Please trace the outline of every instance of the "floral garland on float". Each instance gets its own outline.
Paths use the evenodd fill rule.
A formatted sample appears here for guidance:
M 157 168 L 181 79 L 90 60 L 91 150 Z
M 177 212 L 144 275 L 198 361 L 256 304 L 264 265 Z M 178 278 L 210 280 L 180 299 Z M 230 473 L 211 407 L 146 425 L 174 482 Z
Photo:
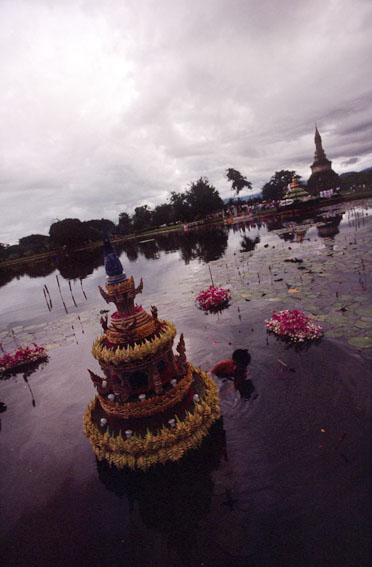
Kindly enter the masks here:
M 316 340 L 321 338 L 324 333 L 323 329 L 314 322 L 311 318 L 307 316 L 301 311 L 295 309 L 293 310 L 285 310 L 277 312 L 274 311 L 272 317 L 265 321 L 267 331 L 275 334 L 282 338 L 288 339 L 293 342 L 303 342 L 309 340 Z
M 33 347 L 24 347 L 20 346 L 14 353 L 4 353 L 0 360 L 0 376 L 19 371 L 33 363 L 42 361 L 48 359 L 47 353 L 45 348 L 34 343 L 33 342 Z
M 229 306 L 231 299 L 231 294 L 229 289 L 225 289 L 221 287 L 216 286 L 212 284 L 205 290 L 200 291 L 198 295 L 195 300 L 197 307 L 205 311 L 216 311 L 221 310 Z
M 103 334 L 94 342 L 92 352 L 100 367 L 103 376 L 88 370 L 97 393 L 84 415 L 84 431 L 98 460 L 103 461 L 119 469 L 126 468 L 145 471 L 153 465 L 180 460 L 185 453 L 200 446 L 214 423 L 220 418 L 220 412 L 217 385 L 206 373 L 195 367 L 187 359 L 183 332 L 173 353 L 173 344 L 177 331 L 173 324 L 159 318 L 157 306 L 151 304 L 151 314 L 135 304 L 135 298 L 143 289 L 142 279 L 136 288 L 133 277 L 127 278 L 122 265 L 107 236 L 104 241 L 104 253 L 106 277 L 105 289 L 99 287 L 100 294 L 107 303 L 114 303 L 117 310 L 115 314 L 101 320 Z
M 177 461 L 188 451 L 200 447 L 204 439 L 208 434 L 211 426 L 220 416 L 219 401 L 216 384 L 206 373 L 193 367 L 195 374 L 204 385 L 205 393 L 203 398 L 196 394 L 193 399 L 193 407 L 186 411 L 186 417 L 181 421 L 177 416 L 169 426 L 164 425 L 156 431 L 147 430 L 141 434 L 131 431 L 119 432 L 110 429 L 106 419 L 101 420 L 101 427 L 95 423 L 94 414 L 99 408 L 97 397 L 94 399 L 87 409 L 84 416 L 84 430 L 92 445 L 98 460 L 104 460 L 120 469 L 127 467 L 132 470 L 147 470 L 152 466 L 158 464 L 164 464 L 168 461 Z

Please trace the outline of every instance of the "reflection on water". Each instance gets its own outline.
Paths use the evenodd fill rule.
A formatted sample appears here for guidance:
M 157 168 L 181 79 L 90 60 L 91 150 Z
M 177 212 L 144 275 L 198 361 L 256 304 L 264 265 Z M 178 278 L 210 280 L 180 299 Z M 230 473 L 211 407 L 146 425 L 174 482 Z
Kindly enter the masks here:
M 22 375 L 23 380 L 26 387 L 29 392 L 31 399 L 31 405 L 36 408 L 36 401 L 33 390 L 29 381 L 30 376 L 46 366 L 48 362 L 48 358 L 44 359 L 35 361 L 28 364 L 25 368 L 12 370 L 10 369 L 0 375 L 0 381 L 9 380 L 7 379 L 18 377 L 16 376 Z M 1 410 L 1 406 L 5 405 L 0 403 L 0 412 Z M 4 410 L 5 412 L 6 405 Z
M 163 254 L 177 253 L 187 266 L 193 260 L 206 263 L 217 260 L 225 254 L 232 236 L 236 234 L 241 235 L 240 250 L 246 252 L 252 252 L 264 234 L 275 231 L 279 237 L 285 241 L 301 242 L 307 235 L 307 230 L 313 226 L 317 226 L 319 237 L 332 237 L 339 233 L 340 224 L 344 223 L 357 229 L 364 225 L 372 209 L 368 202 L 364 205 L 345 204 L 320 210 L 310 215 L 305 213 L 294 217 L 275 215 L 262 221 L 257 220 L 240 222 L 230 225 L 219 225 L 203 227 L 187 232 L 177 231 L 157 235 L 149 239 L 141 238 L 114 244 L 118 254 L 125 253 L 126 257 L 123 261 L 135 262 L 141 257 L 147 260 L 157 260 Z M 103 265 L 103 252 L 101 248 L 75 252 L 61 251 L 56 253 L 55 257 L 16 266 L 10 266 L 5 269 L 0 269 L 0 287 L 24 276 L 32 278 L 43 278 L 57 271 L 66 280 L 84 279 L 91 275 L 97 268 Z M 253 237 L 245 232 L 256 232 Z
M 226 438 L 221 419 L 212 426 L 210 433 L 199 450 L 190 452 L 181 462 L 169 463 L 164 466 L 157 466 L 146 473 L 121 470 L 111 467 L 103 461 L 96 461 L 99 478 L 106 488 L 120 498 L 128 499 L 130 513 L 137 507 L 143 524 L 148 528 L 164 534 L 167 539 L 167 547 L 169 551 L 174 549 L 180 561 L 185 565 L 192 565 L 193 557 L 201 520 L 209 513 L 214 486 L 211 474 L 213 470 L 218 468 L 221 458 L 226 458 Z
M 241 241 L 241 247 L 240 251 L 243 252 L 249 252 L 253 251 L 256 245 L 260 242 L 260 238 L 258 237 L 254 238 L 254 239 L 244 235 Z
M 245 400 L 231 382 L 218 380 L 223 426 L 204 448 L 186 461 L 135 476 L 96 464 L 89 444 L 84 436 L 82 418 L 88 402 L 94 394 L 87 370 L 92 364 L 91 345 L 100 329 L 99 320 L 106 307 L 99 298 L 97 288 L 105 276 L 99 260 L 100 250 L 80 256 L 84 271 L 72 257 L 54 259 L 41 277 L 21 276 L 1 289 L 1 328 L 13 328 L 20 343 L 34 341 L 47 347 L 50 358 L 47 366 L 36 368 L 33 374 L 0 381 L 1 417 L 1 529 L 5 541 L 0 550 L 2 565 L 50 567 L 155 566 L 227 567 L 298 565 L 302 567 L 351 565 L 366 566 L 370 564 L 370 485 L 372 310 L 370 306 L 372 262 L 370 218 L 361 204 L 356 207 L 326 209 L 314 219 L 269 219 L 263 223 L 241 223 L 213 230 L 166 235 L 117 245 L 127 274 L 144 278 L 143 306 L 158 306 L 160 316 L 175 323 L 178 331 L 186 336 L 188 359 L 206 371 L 237 348 L 248 348 L 252 357 L 250 372 L 258 397 Z M 303 349 L 287 348 L 287 344 L 266 333 L 264 322 L 274 310 L 299 308 L 313 315 L 326 332 L 322 340 Z M 195 307 L 196 292 L 210 285 L 209 267 L 216 284 L 231 288 L 232 305 L 221 313 L 206 315 Z M 49 312 L 43 291 L 47 285 L 53 306 Z M 56 274 L 68 311 L 66 315 L 59 295 Z M 11 334 L 3 330 L 0 341 L 6 336 L 12 351 Z M 61 263 L 69 280 L 61 277 Z M 90 274 L 80 281 L 81 272 Z

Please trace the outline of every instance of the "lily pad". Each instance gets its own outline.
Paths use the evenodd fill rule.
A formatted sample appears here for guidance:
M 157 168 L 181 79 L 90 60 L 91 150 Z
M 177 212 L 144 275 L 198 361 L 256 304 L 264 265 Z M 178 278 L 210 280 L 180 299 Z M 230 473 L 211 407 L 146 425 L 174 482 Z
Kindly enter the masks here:
M 333 324 L 336 325 L 344 326 L 349 325 L 349 320 L 345 317 L 338 315 L 326 315 L 325 320 L 328 321 Z
M 327 337 L 332 338 L 339 338 L 344 336 L 344 330 L 342 329 L 331 329 L 326 331 L 325 333 Z
M 357 337 L 352 337 L 347 341 L 350 345 L 361 349 L 372 348 L 372 339 L 371 337 L 359 336 L 355 336 Z
M 304 309 L 305 307 L 306 311 L 309 311 L 313 313 L 315 312 L 315 314 L 318 310 L 317 306 L 316 306 L 313 304 L 307 304 L 307 302 L 304 306 Z
M 355 310 L 355 313 L 362 316 L 372 316 L 372 308 L 359 308 Z
M 326 319 L 326 315 L 322 314 L 317 314 L 311 313 L 310 317 L 311 316 L 314 319 L 318 321 L 325 321 Z
M 363 329 L 371 329 L 372 327 L 372 322 L 359 320 L 355 324 L 356 327 Z

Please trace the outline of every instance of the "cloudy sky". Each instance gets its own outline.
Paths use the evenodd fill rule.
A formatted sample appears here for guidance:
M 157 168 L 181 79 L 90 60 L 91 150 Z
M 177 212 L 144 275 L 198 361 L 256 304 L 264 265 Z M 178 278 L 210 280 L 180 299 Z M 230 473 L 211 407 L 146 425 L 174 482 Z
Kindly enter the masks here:
M 181 191 L 201 176 L 207 176 L 224 198 L 232 194 L 224 172 L 230 166 L 246 175 L 256 192 L 278 169 L 294 169 L 307 180 L 314 153 L 314 122 L 318 124 L 326 153 L 338 173 L 372 166 L 372 0 L 11 0 L 0 0 L 0 175 L 1 207 L 0 242 L 16 243 L 20 237 L 35 233 L 48 234 L 50 224 L 57 218 L 108 218 L 117 222 L 119 211 L 133 213 L 134 207 L 147 203 L 151 207 L 166 202 L 172 190 Z

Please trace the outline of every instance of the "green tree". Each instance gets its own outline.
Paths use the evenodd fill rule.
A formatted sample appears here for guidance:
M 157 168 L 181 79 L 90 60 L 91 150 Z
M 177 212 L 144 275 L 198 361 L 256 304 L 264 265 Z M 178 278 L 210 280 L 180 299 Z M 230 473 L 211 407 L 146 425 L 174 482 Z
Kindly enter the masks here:
M 270 181 L 265 184 L 262 189 L 262 196 L 264 200 L 278 200 L 282 198 L 287 190 L 288 184 L 290 184 L 294 176 L 300 184 L 300 186 L 304 184 L 300 181 L 301 177 L 294 171 L 286 170 L 282 170 L 277 172 L 271 177 Z
M 152 213 L 147 204 L 142 206 L 135 208 L 134 214 L 132 218 L 133 226 L 134 231 L 142 231 L 151 228 Z
M 49 244 L 49 237 L 44 235 L 36 234 L 31 234 L 33 235 L 26 236 L 20 239 L 19 240 L 19 245 L 27 251 L 31 251 L 33 253 L 39 253 L 48 250 Z
M 9 260 L 17 259 L 22 257 L 25 251 L 25 250 L 22 246 L 18 245 L 11 245 L 7 246 L 5 254 L 6 254 L 6 259 Z
M 96 238 L 90 238 L 92 239 L 101 240 L 103 237 L 103 233 L 112 234 L 116 232 L 116 226 L 113 221 L 106 219 L 102 218 L 100 219 L 93 219 L 88 221 L 84 221 L 83 224 L 87 227 L 93 229 L 96 233 Z M 93 237 L 93 232 L 92 235 Z
M 172 219 L 172 207 L 170 203 L 165 203 L 155 207 L 152 216 L 152 224 L 154 227 L 159 226 L 170 223 Z
M 128 213 L 124 212 L 123 212 L 119 214 L 118 229 L 119 234 L 125 235 L 129 234 L 132 230 L 132 222 L 131 218 Z
M 184 221 L 190 221 L 192 217 L 191 218 L 191 213 L 189 205 L 187 198 L 187 192 L 179 193 L 172 191 L 170 198 L 170 202 L 172 209 L 172 218 L 173 222 Z
M 1 243 L 0 244 L 0 260 L 4 260 L 8 254 L 6 253 L 8 245 Z
M 210 214 L 218 211 L 223 208 L 223 202 L 214 186 L 210 184 L 207 178 L 201 177 L 198 181 L 191 183 L 190 187 L 185 196 L 190 208 L 191 218 L 195 219 L 204 217 Z
M 246 187 L 248 189 L 252 189 L 252 184 L 248 181 L 246 177 L 244 176 L 238 171 L 232 168 L 227 168 L 226 173 L 227 181 L 232 182 L 232 189 L 235 193 L 237 197 L 241 191 Z
M 83 223 L 78 219 L 65 219 L 61 221 L 57 221 L 50 226 L 49 234 L 53 244 L 57 246 L 76 246 L 82 243 L 92 240 L 97 240 L 97 231 L 90 226 L 89 223 Z

